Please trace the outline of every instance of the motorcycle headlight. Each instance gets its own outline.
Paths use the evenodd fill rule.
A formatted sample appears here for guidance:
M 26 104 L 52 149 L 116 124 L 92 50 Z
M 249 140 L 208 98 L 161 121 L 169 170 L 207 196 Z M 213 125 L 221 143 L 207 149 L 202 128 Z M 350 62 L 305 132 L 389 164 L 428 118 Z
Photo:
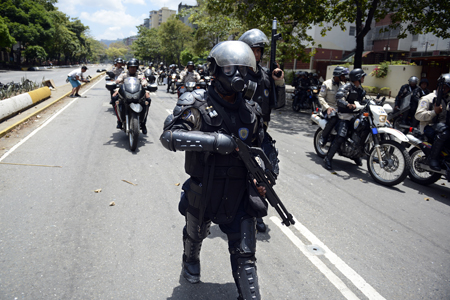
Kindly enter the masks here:
M 312 91 L 314 92 L 312 93 L 318 93 L 318 90 L 316 89 Z
M 379 117 L 379 121 L 381 124 L 385 124 L 387 119 L 387 116 L 385 115 L 380 115 Z

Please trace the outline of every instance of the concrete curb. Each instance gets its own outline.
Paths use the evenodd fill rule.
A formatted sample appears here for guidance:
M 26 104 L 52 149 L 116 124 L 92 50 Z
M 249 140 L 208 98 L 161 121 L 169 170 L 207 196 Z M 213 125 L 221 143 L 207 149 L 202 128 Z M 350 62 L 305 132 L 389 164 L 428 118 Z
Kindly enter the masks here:
M 45 99 L 51 96 L 51 92 L 48 87 L 45 87 L 32 91 L 22 94 L 6 99 L 0 101 L 0 121 L 10 116 L 15 114 L 20 111 L 35 104 L 36 103 Z
M 37 115 L 54 104 L 58 102 L 66 97 L 71 94 L 72 90 L 71 88 L 69 91 L 60 97 L 49 103 L 43 107 L 39 109 L 12 125 L 8 127 L 1 131 L 0 132 L 0 138 L 7 134 L 7 133 L 13 129 L 26 121 L 31 118 Z M 91 82 L 95 80 L 101 76 L 105 74 L 105 72 L 102 72 L 93 77 Z M 20 96 L 29 97 L 31 101 L 33 101 L 32 97 L 29 93 L 25 93 L 27 94 L 18 95 Z M 33 95 L 36 99 L 40 99 L 38 98 L 42 96 L 42 93 L 40 92 Z M 89 83 L 82 83 L 82 87 L 83 86 Z M 3 108 L 0 106 L 0 112 Z M 4 101 L 7 101 L 3 99 L 0 103 Z M 44 88 L 48 89 L 50 91 L 47 86 Z M 11 99 L 15 98 L 13 97 L 14 98 L 9 98 Z

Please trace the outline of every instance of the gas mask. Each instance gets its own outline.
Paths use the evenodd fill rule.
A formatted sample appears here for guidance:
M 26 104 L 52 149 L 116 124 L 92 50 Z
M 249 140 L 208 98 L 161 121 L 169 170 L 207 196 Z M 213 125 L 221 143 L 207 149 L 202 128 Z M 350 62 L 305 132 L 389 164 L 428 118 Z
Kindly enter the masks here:
M 225 66 L 219 68 L 219 74 L 215 78 L 215 86 L 220 94 L 224 95 L 229 96 L 235 93 L 243 92 L 246 87 L 245 82 L 243 78 L 247 75 L 247 67 L 243 66 Z

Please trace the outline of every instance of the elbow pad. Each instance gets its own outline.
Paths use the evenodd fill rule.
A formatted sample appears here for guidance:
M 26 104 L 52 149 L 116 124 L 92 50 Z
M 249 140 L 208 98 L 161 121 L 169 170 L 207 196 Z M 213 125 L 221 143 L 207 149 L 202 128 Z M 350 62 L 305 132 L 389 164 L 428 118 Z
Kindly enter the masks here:
M 183 151 L 214 152 L 225 155 L 234 151 L 237 146 L 232 137 L 219 133 L 208 133 L 197 131 L 177 131 L 173 132 L 168 130 L 161 135 L 160 140 L 163 146 L 167 149 L 174 152 L 177 150 Z

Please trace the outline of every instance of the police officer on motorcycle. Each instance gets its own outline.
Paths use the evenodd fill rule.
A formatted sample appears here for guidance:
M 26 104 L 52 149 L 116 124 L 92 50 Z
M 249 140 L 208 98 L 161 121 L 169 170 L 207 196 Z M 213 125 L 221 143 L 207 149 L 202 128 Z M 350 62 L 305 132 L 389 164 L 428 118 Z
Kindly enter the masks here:
M 176 64 L 171 64 L 169 68 L 170 68 L 168 72 L 168 76 L 167 83 L 168 81 L 167 89 L 167 93 L 169 93 L 169 89 L 172 82 L 171 82 L 172 80 L 171 75 L 174 74 L 178 75 L 178 73 L 176 69 L 177 68 Z
M 408 81 L 408 84 L 404 84 L 400 89 L 398 94 L 395 99 L 394 110 L 397 111 L 401 109 L 404 98 L 410 94 L 412 95 L 417 86 L 419 79 L 415 76 L 411 76 Z
M 124 67 L 124 62 L 122 58 L 118 58 L 116 59 L 115 60 L 115 66 L 112 70 L 115 76 L 115 79 L 117 79 L 117 78 L 124 70 L 123 65 Z
M 117 78 L 116 83 L 117 84 L 123 83 L 124 80 L 129 77 L 134 77 L 138 78 L 143 88 L 145 88 L 148 83 L 143 73 L 138 70 L 139 62 L 136 58 L 133 58 L 128 61 L 127 66 L 127 71 L 125 71 Z M 145 108 L 145 116 L 142 120 L 140 126 L 143 134 L 147 134 L 146 124 L 148 112 L 151 102 L 150 96 L 150 92 L 146 90 L 146 100 L 148 103 Z M 113 102 L 115 103 L 118 99 L 118 95 L 119 89 L 117 89 L 113 95 Z M 118 117 L 116 129 L 122 129 L 122 123 Z M 117 117 L 119 113 L 117 110 L 117 106 L 115 106 Z M 119 109 L 121 107 L 119 104 Z
M 434 101 L 437 96 L 436 92 L 431 93 L 421 98 L 415 115 L 415 118 L 420 121 L 420 129 L 427 137 L 433 143 L 428 161 L 430 168 L 437 171 L 441 170 L 440 164 L 438 158 L 442 148 L 450 139 L 450 113 L 449 109 L 450 97 L 450 74 L 448 73 L 440 76 L 438 80 L 438 89 L 442 89 L 442 94 L 441 105 L 438 107 Z
M 320 103 L 325 117 L 328 121 L 322 133 L 322 137 L 321 142 L 322 146 L 327 144 L 329 134 L 339 121 L 339 118 L 336 112 L 337 106 L 336 94 L 339 88 L 343 86 L 345 81 L 345 77 L 348 73 L 345 67 L 337 66 L 333 71 L 333 78 L 326 80 L 322 85 L 318 97 Z
M 319 86 L 321 82 L 320 83 L 319 77 L 317 73 L 313 73 L 312 76 L 310 84 L 312 86 Z
M 262 143 L 263 131 L 259 105 L 254 102 L 244 100 L 243 93 L 245 86 L 244 78 L 248 67 L 256 69 L 256 62 L 251 48 L 241 41 L 226 41 L 214 46 L 208 57 L 211 74 L 216 78 L 206 92 L 202 89 L 184 93 L 180 97 L 172 115 L 166 119 L 160 141 L 165 148 L 172 151 L 186 151 L 185 171 L 191 177 L 183 186 L 183 192 L 179 207 L 180 212 L 185 216 L 186 224 L 183 230 L 183 239 L 184 249 L 182 261 L 182 275 L 189 283 L 198 283 L 200 279 L 200 253 L 202 242 L 208 235 L 211 222 L 218 224 L 221 230 L 227 235 L 232 272 L 239 294 L 239 299 L 260 299 L 255 253 L 256 249 L 255 210 L 249 205 L 250 195 L 265 196 L 265 188 L 255 186 L 248 178 L 248 172 L 243 163 L 234 152 L 237 146 L 231 135 L 240 138 L 248 145 L 258 146 Z
M 193 62 L 191 61 L 190 60 L 187 64 L 186 69 L 181 72 L 180 75 L 180 79 L 183 84 L 184 84 L 187 82 L 194 82 L 198 83 L 199 82 L 201 78 L 198 72 L 196 71 L 195 70 L 195 66 Z
M 285 102 L 285 88 L 284 73 L 280 68 L 276 68 L 270 75 L 270 70 L 262 67 L 261 62 L 264 53 L 265 47 L 269 42 L 266 35 L 260 29 L 251 29 L 243 34 L 238 40 L 244 42 L 251 47 L 255 57 L 257 65 L 256 69 L 249 69 L 244 80 L 258 83 L 254 96 L 253 94 L 253 100 L 257 102 L 262 109 L 262 112 L 264 124 L 264 139 L 262 148 L 271 162 L 276 177 L 279 173 L 278 156 L 278 152 L 275 146 L 275 142 L 267 132 L 269 126 L 270 116 L 272 108 L 272 104 L 270 103 L 271 93 L 276 93 L 277 100 Z M 261 218 L 258 218 L 257 223 L 257 228 L 259 232 L 266 232 L 266 226 Z M 275 91 L 272 87 L 272 82 L 275 82 Z M 275 76 L 278 72 L 282 72 L 279 77 Z
M 339 88 L 336 94 L 336 99 L 338 110 L 339 119 L 338 126 L 337 135 L 328 152 L 326 157 L 324 159 L 324 167 L 330 171 L 332 168 L 332 160 L 335 154 L 339 149 L 346 138 L 351 119 L 354 117 L 354 111 L 356 108 L 355 101 L 361 102 L 364 98 L 365 94 L 365 90 L 363 89 L 361 84 L 364 82 L 364 78 L 367 74 L 362 69 L 358 68 L 351 71 L 349 75 L 350 82 L 347 83 Z M 357 157 L 354 161 L 358 166 L 362 166 L 361 158 Z

